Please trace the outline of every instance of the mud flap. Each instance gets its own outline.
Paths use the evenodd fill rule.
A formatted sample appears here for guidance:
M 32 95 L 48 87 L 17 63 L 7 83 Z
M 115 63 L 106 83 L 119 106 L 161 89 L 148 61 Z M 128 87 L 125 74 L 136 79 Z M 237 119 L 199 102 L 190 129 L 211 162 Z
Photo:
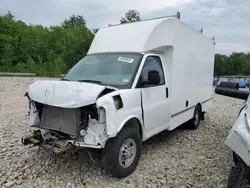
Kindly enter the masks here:
M 246 180 L 247 188 L 250 188 L 250 168 L 248 165 L 246 168 Z
M 205 112 L 201 112 L 200 115 L 200 120 L 205 120 Z

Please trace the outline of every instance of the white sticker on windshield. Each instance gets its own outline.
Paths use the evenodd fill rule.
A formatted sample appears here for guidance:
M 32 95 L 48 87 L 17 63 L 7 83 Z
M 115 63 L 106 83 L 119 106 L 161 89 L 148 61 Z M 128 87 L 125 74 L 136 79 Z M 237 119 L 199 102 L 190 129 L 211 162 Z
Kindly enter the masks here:
M 124 57 L 120 57 L 116 60 L 119 61 L 129 63 L 131 63 L 135 60 L 130 58 Z

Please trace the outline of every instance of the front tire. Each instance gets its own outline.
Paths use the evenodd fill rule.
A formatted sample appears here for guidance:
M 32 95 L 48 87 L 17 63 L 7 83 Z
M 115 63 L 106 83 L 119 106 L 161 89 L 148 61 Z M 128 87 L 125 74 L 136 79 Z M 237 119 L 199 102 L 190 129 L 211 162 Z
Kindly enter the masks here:
M 104 150 L 103 161 L 104 165 L 104 169 L 114 177 L 120 179 L 125 177 L 132 173 L 135 170 L 140 158 L 141 154 L 141 150 L 142 146 L 141 137 L 139 133 L 139 129 L 137 127 L 127 126 L 122 129 L 115 138 L 109 139 L 106 144 Z
M 235 167 L 232 167 L 228 181 L 228 185 L 227 188 L 247 188 L 246 183 L 246 173 L 240 162 L 239 162 L 237 163 L 236 163 Z

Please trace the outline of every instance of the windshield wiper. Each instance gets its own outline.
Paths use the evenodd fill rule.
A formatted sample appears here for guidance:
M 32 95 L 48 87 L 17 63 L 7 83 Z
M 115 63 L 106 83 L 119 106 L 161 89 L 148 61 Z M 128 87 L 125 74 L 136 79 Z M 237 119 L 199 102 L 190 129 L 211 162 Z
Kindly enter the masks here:
M 62 77 L 61 81 L 70 81 L 70 80 L 63 78 Z
M 101 84 L 103 82 L 96 80 L 76 80 L 79 82 L 87 82 L 92 83 Z

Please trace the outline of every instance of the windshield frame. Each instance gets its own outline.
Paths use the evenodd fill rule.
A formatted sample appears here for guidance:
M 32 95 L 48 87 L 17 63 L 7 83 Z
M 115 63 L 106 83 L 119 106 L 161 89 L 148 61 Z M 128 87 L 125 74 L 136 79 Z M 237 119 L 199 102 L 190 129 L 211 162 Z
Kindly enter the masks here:
M 76 63 L 72 68 L 79 62 L 84 58 L 87 56 L 90 56 L 104 54 L 124 54 L 129 55 L 133 54 L 133 55 L 137 54 L 135 55 L 140 55 L 139 60 L 130 80 L 127 84 L 122 85 L 118 85 L 110 84 L 100 83 L 99 85 L 109 86 L 120 89 L 128 89 L 132 88 L 132 86 L 135 80 L 135 78 L 137 74 L 138 70 L 140 66 L 144 55 L 143 53 L 129 52 L 104 52 L 102 53 L 96 53 L 90 54 L 85 56 Z M 66 78 L 70 70 L 69 70 L 62 80 L 64 79 L 67 80 L 67 78 Z M 71 81 L 73 80 L 68 80 Z M 88 82 L 91 83 L 93 82 Z

